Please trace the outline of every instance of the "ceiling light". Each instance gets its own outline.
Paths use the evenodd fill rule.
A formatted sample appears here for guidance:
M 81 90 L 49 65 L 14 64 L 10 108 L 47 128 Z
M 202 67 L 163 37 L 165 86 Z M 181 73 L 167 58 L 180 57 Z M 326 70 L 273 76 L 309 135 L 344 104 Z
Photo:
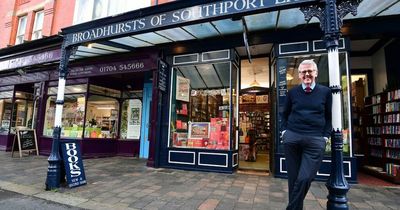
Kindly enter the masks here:
M 26 74 L 26 72 L 22 69 L 17 69 L 16 72 L 21 76 Z
M 286 75 L 286 79 L 289 81 L 294 79 L 294 78 L 291 74 L 287 73 Z
M 100 110 L 108 110 L 115 109 L 115 107 L 113 106 L 97 106 L 96 108 Z

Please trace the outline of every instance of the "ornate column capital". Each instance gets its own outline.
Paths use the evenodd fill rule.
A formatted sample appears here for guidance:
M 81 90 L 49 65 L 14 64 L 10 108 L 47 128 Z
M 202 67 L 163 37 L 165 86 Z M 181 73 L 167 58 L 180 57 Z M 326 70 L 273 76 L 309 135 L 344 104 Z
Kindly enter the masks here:
M 338 46 L 338 40 L 341 35 L 340 30 L 343 24 L 343 18 L 348 14 L 357 15 L 357 8 L 362 0 L 322 0 L 320 4 L 303 7 L 299 8 L 304 15 L 307 22 L 308 22 L 314 17 L 318 18 L 320 22 L 320 27 L 325 33 L 325 39 L 327 43 L 327 48 Z
M 61 49 L 61 58 L 59 66 L 59 76 L 65 79 L 68 74 L 68 65 L 70 57 L 75 54 L 78 48 L 78 46 L 66 46 L 66 42 L 64 42 Z

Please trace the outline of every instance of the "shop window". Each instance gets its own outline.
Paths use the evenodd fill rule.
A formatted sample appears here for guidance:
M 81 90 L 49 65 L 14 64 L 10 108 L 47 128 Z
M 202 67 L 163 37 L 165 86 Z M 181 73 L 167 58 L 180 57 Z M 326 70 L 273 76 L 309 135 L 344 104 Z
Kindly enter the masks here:
M 65 87 L 65 91 L 64 94 L 82 93 L 86 93 L 87 89 L 87 85 L 85 84 L 82 84 L 78 85 L 69 85 Z M 50 95 L 56 95 L 58 90 L 58 87 L 49 87 L 48 90 L 47 94 Z
M 89 97 L 87 104 L 86 122 L 85 133 L 84 138 L 116 138 L 117 136 L 118 127 L 119 105 L 117 99 L 101 96 L 94 95 Z
M 33 40 L 42 38 L 42 32 L 43 24 L 44 14 L 43 10 L 41 11 L 36 12 L 35 16 L 35 20 L 33 28 L 32 37 L 31 39 Z
M 104 96 L 108 96 L 116 98 L 120 98 L 121 96 L 121 91 L 104 87 L 93 85 L 91 84 L 89 88 L 89 92 L 92 94 L 102 95 Z
M 128 0 L 112 0 L 114 1 L 108 0 L 76 0 L 75 6 L 74 17 L 74 24 L 78 24 L 100 18 L 118 14 L 146 7 L 151 6 L 151 0 L 134 0 L 136 1 Z
M 226 150 L 230 150 L 230 138 L 236 133 L 230 127 L 231 119 L 234 117 L 230 114 L 231 106 L 235 106 L 237 100 L 236 95 L 231 97 L 229 86 L 231 82 L 236 85 L 237 81 L 236 78 L 237 71 L 232 71 L 232 81 L 230 81 L 230 63 L 221 63 L 217 64 L 204 64 L 193 66 L 183 66 L 174 68 L 173 73 L 173 78 L 171 102 L 170 129 L 170 146 L 172 147 Z
M 13 108 L 12 116 L 11 133 L 15 133 L 16 129 L 21 128 L 32 128 L 34 112 L 33 94 L 24 92 L 16 91 L 15 98 L 15 102 Z
M 12 95 L 12 91 L 3 91 L 5 92 L 0 92 L 0 135 L 7 135 L 9 131 L 11 123 L 12 107 L 12 101 L 11 99 Z M 9 92 L 11 92 L 11 97 L 9 96 Z
M 128 99 L 123 102 L 122 107 L 121 116 L 121 120 L 120 139 L 125 140 L 136 140 L 140 139 L 141 132 L 142 110 L 142 101 L 139 99 Z
M 329 87 L 329 79 L 328 58 L 328 54 L 318 54 L 314 55 L 300 57 L 293 57 L 279 58 L 281 63 L 285 63 L 287 72 L 286 73 L 287 89 L 289 90 L 294 87 L 301 83 L 298 74 L 298 70 L 297 68 L 300 62 L 305 59 L 313 59 L 317 63 L 318 67 L 318 72 L 317 83 L 321 84 L 325 86 Z M 340 71 L 342 91 L 343 113 L 342 119 L 343 121 L 343 151 L 345 155 L 349 155 L 350 153 L 351 126 L 350 121 L 350 109 L 349 107 L 350 99 L 348 75 L 348 71 L 347 54 L 342 52 L 339 55 Z M 329 154 L 331 149 L 330 140 L 326 147 L 326 153 Z M 283 148 L 279 148 L 280 152 L 283 152 Z
M 18 24 L 18 29 L 17 31 L 15 45 L 20 44 L 24 42 L 24 38 L 26 29 L 27 21 L 27 16 L 21 16 L 23 17 L 19 17 Z
M 84 94 L 72 94 L 70 95 L 65 95 L 62 116 L 62 126 L 61 137 L 72 138 L 82 138 L 83 133 L 83 129 L 85 108 L 85 102 L 86 100 Z M 44 126 L 43 135 L 52 137 L 53 133 L 55 116 L 56 103 L 56 96 L 51 96 L 47 99 L 46 106 L 46 110 Z

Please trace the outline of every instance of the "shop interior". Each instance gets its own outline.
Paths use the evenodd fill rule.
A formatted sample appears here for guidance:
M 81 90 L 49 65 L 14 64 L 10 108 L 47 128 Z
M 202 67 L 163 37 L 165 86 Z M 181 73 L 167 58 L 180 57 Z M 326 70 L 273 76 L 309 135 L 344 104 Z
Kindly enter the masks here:
M 241 60 L 241 83 L 239 103 L 239 169 L 246 170 L 269 171 L 271 143 L 272 139 L 271 118 L 270 102 L 269 75 L 269 60 L 268 57 L 252 59 L 251 63 L 246 59 Z

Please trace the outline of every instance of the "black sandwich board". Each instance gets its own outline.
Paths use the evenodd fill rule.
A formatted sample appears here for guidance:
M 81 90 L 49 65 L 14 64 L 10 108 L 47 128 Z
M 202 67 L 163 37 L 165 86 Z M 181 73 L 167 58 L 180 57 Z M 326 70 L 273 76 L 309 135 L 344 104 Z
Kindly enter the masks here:
M 15 151 L 19 151 L 20 159 L 22 156 L 22 152 L 25 151 L 31 152 L 34 151 L 36 152 L 36 155 L 39 155 L 39 151 L 38 149 L 36 133 L 34 129 L 16 129 L 16 134 L 14 138 L 12 149 L 12 158 Z

